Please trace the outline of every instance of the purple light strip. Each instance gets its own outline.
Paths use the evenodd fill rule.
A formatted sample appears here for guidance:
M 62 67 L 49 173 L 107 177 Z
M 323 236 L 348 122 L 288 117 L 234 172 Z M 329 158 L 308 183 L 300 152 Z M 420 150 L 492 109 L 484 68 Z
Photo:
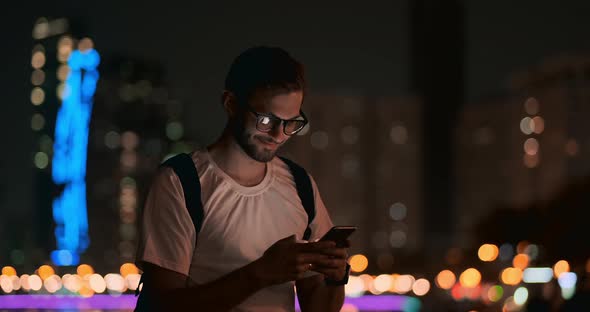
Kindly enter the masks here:
M 0 309 L 125 309 L 134 310 L 137 298 L 133 295 L 122 295 L 118 296 L 104 295 L 95 295 L 89 298 L 85 298 L 71 295 L 0 295 Z M 412 297 L 396 295 L 382 295 L 378 296 L 364 296 L 356 298 L 346 298 L 345 303 L 353 305 L 360 310 L 383 311 L 413 311 L 420 306 L 420 301 Z M 298 302 L 295 307 L 299 310 Z

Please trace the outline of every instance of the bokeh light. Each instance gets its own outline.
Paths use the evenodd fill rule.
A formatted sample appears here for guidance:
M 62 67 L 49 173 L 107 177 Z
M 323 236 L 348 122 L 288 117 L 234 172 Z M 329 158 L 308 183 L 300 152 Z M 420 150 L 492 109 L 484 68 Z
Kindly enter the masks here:
M 525 111 L 530 115 L 535 115 L 539 113 L 539 103 L 536 98 L 532 97 L 530 97 L 525 101 L 524 106 Z
M 363 295 L 366 290 L 364 281 L 359 277 L 357 276 L 350 276 L 348 283 L 345 286 L 345 295 L 349 297 L 359 297 Z
M 525 166 L 526 167 L 530 169 L 535 168 L 539 165 L 540 161 L 540 158 L 538 154 L 532 155 L 526 154 L 526 152 L 523 156 L 523 162 Z
M 136 290 L 139 285 L 139 283 L 141 276 L 140 274 L 130 274 L 125 277 L 126 286 L 131 290 Z
M 521 253 L 517 255 L 516 255 L 513 260 L 513 266 L 520 269 L 521 270 L 523 270 L 528 267 L 529 262 L 529 258 L 527 254 Z
M 534 133 L 539 134 L 540 134 L 544 131 L 545 127 L 545 123 L 543 118 L 539 116 L 535 116 L 531 121 L 531 127 Z
M 569 263 L 565 260 L 561 260 L 557 262 L 556 263 L 553 268 L 555 278 L 559 278 L 563 273 L 571 271 L 570 270 L 570 266 Z
M 9 276 L 13 276 L 17 275 L 17 273 L 14 267 L 10 266 L 4 266 L 1 271 L 1 274 L 4 275 Z
M 440 272 L 439 272 L 437 276 L 436 277 L 435 282 L 438 287 L 442 289 L 446 289 L 447 290 L 452 288 L 456 281 L 456 277 L 454 273 L 449 270 L 444 270 Z
M 89 285 L 92 290 L 96 293 L 103 293 L 106 289 L 106 283 L 104 279 L 101 275 L 94 273 L 96 274 L 91 274 L 88 278 Z
M 422 278 L 417 280 L 413 283 L 412 289 L 415 295 L 419 296 L 423 296 L 427 294 L 429 292 L 430 288 L 430 282 L 426 279 Z
M 76 271 L 79 276 L 83 278 L 88 275 L 90 275 L 94 273 L 94 271 L 93 267 L 87 264 L 82 264 L 78 266 Z
M 34 163 L 37 168 L 42 169 L 43 169 L 47 167 L 49 163 L 49 158 L 47 154 L 43 152 L 37 152 L 34 157 Z
M 528 241 L 524 240 L 519 242 L 518 243 L 516 247 L 517 254 L 522 253 L 524 253 L 526 249 L 530 244 Z
M 36 113 L 32 116 L 31 121 L 31 128 L 36 131 L 38 131 L 42 129 L 45 125 L 45 119 L 42 114 Z
M 563 288 L 575 288 L 577 281 L 577 275 L 573 272 L 564 272 L 559 276 L 558 280 L 558 284 Z
M 519 284 L 522 280 L 522 276 L 523 274 L 521 270 L 517 268 L 510 267 L 505 269 L 504 269 L 501 274 L 500 278 L 503 283 L 507 285 L 515 285 Z
M 45 98 L 45 93 L 42 88 L 36 87 L 31 91 L 30 100 L 32 104 L 37 106 L 42 104 L 44 102 Z
M 521 120 L 520 125 L 521 132 L 527 135 L 530 135 L 533 131 L 531 128 L 531 123 L 532 119 L 529 117 L 525 117 Z
M 124 292 L 126 289 L 126 282 L 124 278 L 119 274 L 108 273 L 104 278 L 105 283 L 109 293 L 113 293 L 115 294 Z
M 472 288 L 478 286 L 481 281 L 481 274 L 477 269 L 473 268 L 469 268 L 462 273 L 461 274 L 459 279 L 462 286 L 468 288 Z
M 539 142 L 534 138 L 528 138 L 524 143 L 524 144 L 523 148 L 525 153 L 529 155 L 536 155 L 539 151 Z
M 528 255 L 530 260 L 535 260 L 538 258 L 539 254 L 539 246 L 535 244 L 530 244 L 524 248 L 524 253 Z
M 45 80 L 45 74 L 42 70 L 38 69 L 36 69 L 32 72 L 31 77 L 31 83 L 35 86 L 39 86 L 43 84 Z
M 550 268 L 546 267 L 532 268 L 532 267 L 524 270 L 523 275 L 523 281 L 526 283 L 546 283 L 550 281 L 552 279 L 553 275 L 553 270 Z
M 25 291 L 29 291 L 31 288 L 29 282 L 29 277 L 31 277 L 27 274 L 24 274 L 20 276 L 20 282 L 21 288 Z
M 58 43 L 58 54 L 57 58 L 59 62 L 63 63 L 67 62 L 68 59 L 73 49 L 74 42 L 72 38 L 68 36 L 64 36 L 62 37 L 61 37 Z
M 394 280 L 393 287 L 395 291 L 396 292 L 400 294 L 404 294 L 412 290 L 413 284 L 415 280 L 414 276 L 408 275 L 399 275 L 401 276 L 397 276 Z
M 389 214 L 392 220 L 397 221 L 401 221 L 406 218 L 407 212 L 407 208 L 404 204 L 400 202 L 395 202 L 397 203 L 392 204 L 389 209 Z
M 354 255 L 349 259 L 349 263 L 351 267 L 351 271 L 360 273 L 364 271 L 368 266 L 368 261 L 367 257 L 361 254 L 356 254 L 358 255 Z
M 44 283 L 44 288 L 50 293 L 54 293 L 61 289 L 62 287 L 62 281 L 60 277 L 56 275 L 51 275 L 44 279 L 43 285 Z
M 70 71 L 69 65 L 63 64 L 58 68 L 56 75 L 59 81 L 65 81 Z
M 120 273 L 122 277 L 126 277 L 130 274 L 137 274 L 139 273 L 139 269 L 132 263 L 126 263 L 120 266 Z
M 32 56 L 31 61 L 31 66 L 35 69 L 39 69 L 43 67 L 45 65 L 46 59 L 45 53 L 41 51 L 35 51 Z
M 513 296 L 514 300 L 514 303 L 518 305 L 524 305 L 526 302 L 528 298 L 528 289 L 524 287 L 520 287 L 518 288 L 517 288 Z
M 182 138 L 184 131 L 182 123 L 181 123 L 177 121 L 171 121 L 173 122 L 169 122 L 166 126 L 166 134 L 169 139 L 173 141 L 176 141 Z
M 126 150 L 131 150 L 135 149 L 138 145 L 139 143 L 139 139 L 138 135 L 134 132 L 130 131 L 125 131 L 121 136 L 121 143 L 122 147 Z
M 34 274 L 28 277 L 28 285 L 32 291 L 37 291 L 41 289 L 43 285 L 43 281 L 42 280 L 38 275 Z
M 94 48 L 94 44 L 92 40 L 90 38 L 86 37 L 84 38 L 82 38 L 78 43 L 78 49 L 83 52 Z
M 377 276 L 373 282 L 374 286 L 377 291 L 382 293 L 388 291 L 392 286 L 394 282 L 393 278 L 388 274 L 382 274 L 378 276 Z
M 43 280 L 45 280 L 49 277 L 55 274 L 55 271 L 51 266 L 47 265 L 41 265 L 43 266 L 39 267 L 38 272 L 39 277 Z
M 8 276 L 4 275 L 0 275 L 0 290 L 1 288 L 4 293 L 11 293 L 13 290 L 13 286 L 12 282 Z
M 497 302 L 501 300 L 503 296 L 504 292 L 502 286 L 498 285 L 494 285 L 489 288 L 487 292 L 487 298 L 492 302 Z
M 493 261 L 498 257 L 499 253 L 499 249 L 496 245 L 492 244 L 484 244 L 479 248 L 478 252 L 478 256 L 481 261 L 489 262 Z
M 10 276 L 8 277 L 12 283 L 13 291 L 17 291 L 21 288 L 21 284 L 20 279 L 18 276 L 14 275 L 15 276 Z
M 77 292 L 81 289 L 83 282 L 82 278 L 78 275 L 77 274 L 69 275 L 71 274 L 67 274 L 62 278 L 64 287 L 68 290 L 72 292 Z
M 514 250 L 512 245 L 508 243 L 507 243 L 500 245 L 499 257 L 501 261 L 506 261 L 512 259 L 512 258 L 514 254 Z

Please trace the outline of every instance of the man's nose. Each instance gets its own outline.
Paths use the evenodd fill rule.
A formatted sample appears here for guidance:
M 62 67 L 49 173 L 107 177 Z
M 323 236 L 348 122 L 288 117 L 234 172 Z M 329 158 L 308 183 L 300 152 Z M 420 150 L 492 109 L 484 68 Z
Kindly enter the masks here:
M 274 127 L 273 127 L 269 133 L 273 138 L 275 142 L 283 142 L 286 138 L 285 139 L 286 135 L 284 133 L 283 128 L 284 126 L 282 122 L 280 123 Z

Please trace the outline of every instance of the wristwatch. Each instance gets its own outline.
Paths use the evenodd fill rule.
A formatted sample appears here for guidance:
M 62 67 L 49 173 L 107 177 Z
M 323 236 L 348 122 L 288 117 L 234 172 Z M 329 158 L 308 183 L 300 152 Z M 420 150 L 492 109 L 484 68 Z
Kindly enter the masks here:
M 345 285 L 348 283 L 350 270 L 350 264 L 347 263 L 345 276 L 344 277 L 342 280 L 334 280 L 327 278 L 324 279 L 326 285 L 331 286 L 338 286 Z

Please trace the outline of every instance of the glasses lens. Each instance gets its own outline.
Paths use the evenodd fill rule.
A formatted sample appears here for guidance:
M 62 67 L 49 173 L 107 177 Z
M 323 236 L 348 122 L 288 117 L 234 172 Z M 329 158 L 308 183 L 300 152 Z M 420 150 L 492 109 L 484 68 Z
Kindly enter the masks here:
M 257 121 L 257 129 L 261 131 L 268 131 L 272 129 L 276 124 L 276 120 L 273 120 L 271 117 L 267 116 L 258 116 Z
M 285 123 L 285 130 L 286 134 L 293 134 L 299 131 L 305 126 L 306 122 L 303 120 L 290 120 Z

